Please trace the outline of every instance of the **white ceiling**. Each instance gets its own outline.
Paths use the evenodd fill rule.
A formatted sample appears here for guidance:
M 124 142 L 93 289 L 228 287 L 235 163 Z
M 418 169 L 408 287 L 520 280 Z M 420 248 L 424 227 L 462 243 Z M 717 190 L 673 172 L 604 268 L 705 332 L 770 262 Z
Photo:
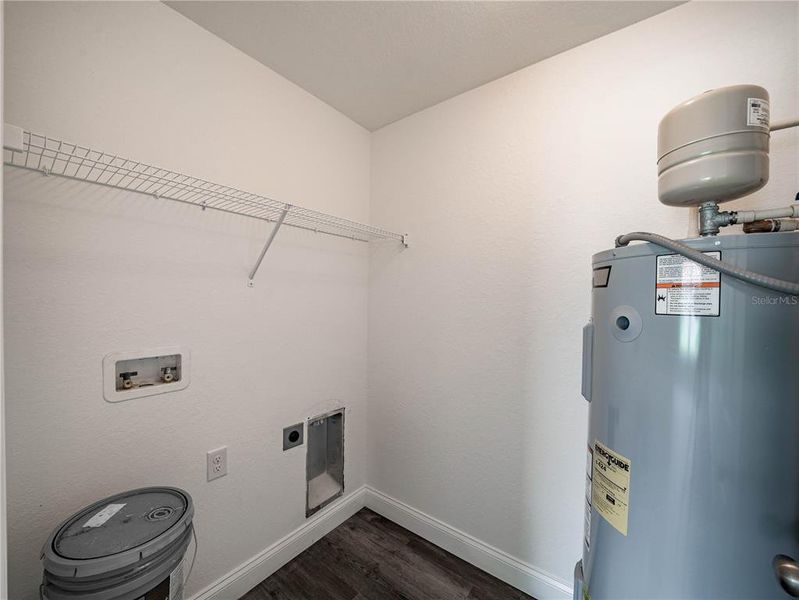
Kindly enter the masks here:
M 371 131 L 482 84 L 676 6 L 682 2 L 658 1 L 570 1 L 553 2 L 525 1 L 365 1 L 167 1 L 169 6 L 352 118 Z

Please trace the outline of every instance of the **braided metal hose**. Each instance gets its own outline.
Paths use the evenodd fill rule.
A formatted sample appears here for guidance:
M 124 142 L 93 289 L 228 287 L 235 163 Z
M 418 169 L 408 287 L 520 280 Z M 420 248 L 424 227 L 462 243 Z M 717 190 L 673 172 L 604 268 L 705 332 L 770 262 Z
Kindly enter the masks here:
M 737 267 L 711 257 L 682 243 L 657 234 L 646 232 L 634 232 L 616 237 L 616 247 L 626 246 L 632 241 L 643 241 L 652 243 L 680 254 L 697 263 L 740 280 L 754 285 L 789 295 L 799 296 L 799 283 L 782 280 Z

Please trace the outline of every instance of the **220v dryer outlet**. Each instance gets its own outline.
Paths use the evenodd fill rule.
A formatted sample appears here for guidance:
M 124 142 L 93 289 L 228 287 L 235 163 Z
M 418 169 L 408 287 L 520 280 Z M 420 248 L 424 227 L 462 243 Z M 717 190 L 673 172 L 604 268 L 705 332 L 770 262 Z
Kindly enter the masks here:
M 221 447 L 207 452 L 207 480 L 211 481 L 224 476 L 227 475 L 227 447 Z

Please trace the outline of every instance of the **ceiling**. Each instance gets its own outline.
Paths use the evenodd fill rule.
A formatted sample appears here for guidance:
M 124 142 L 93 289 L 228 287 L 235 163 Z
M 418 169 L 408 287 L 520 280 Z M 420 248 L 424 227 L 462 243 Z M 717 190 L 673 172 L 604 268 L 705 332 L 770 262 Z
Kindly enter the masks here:
M 371 131 L 487 82 L 681 4 L 681 2 L 647 1 L 382 1 L 167 1 L 167 5 L 329 104 Z

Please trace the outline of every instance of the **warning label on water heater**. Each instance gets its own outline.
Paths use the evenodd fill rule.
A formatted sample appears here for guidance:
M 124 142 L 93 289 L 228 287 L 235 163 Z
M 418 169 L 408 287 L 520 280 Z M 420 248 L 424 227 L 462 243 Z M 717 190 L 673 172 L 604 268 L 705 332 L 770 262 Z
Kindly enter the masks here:
M 613 451 L 600 443 L 595 441 L 593 460 L 592 505 L 602 517 L 623 535 L 627 536 L 628 524 L 631 467 L 630 460 Z
M 657 256 L 655 313 L 659 315 L 709 316 L 720 316 L 720 272 L 698 264 L 678 254 Z M 703 253 L 720 260 L 722 253 L 715 251 Z

